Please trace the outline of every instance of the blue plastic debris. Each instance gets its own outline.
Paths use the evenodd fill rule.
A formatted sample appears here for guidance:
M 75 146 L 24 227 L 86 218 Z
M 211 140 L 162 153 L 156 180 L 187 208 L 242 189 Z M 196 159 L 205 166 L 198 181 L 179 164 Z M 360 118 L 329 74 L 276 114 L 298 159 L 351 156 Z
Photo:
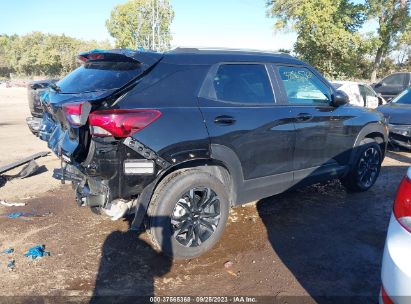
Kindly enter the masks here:
M 5 254 L 10 254 L 14 252 L 14 249 L 13 248 L 9 248 L 4 250 L 1 252 Z
M 7 263 L 7 267 L 11 270 L 13 270 L 15 267 L 15 260 L 9 260 L 8 265 Z
M 141 229 L 140 228 L 136 226 L 132 226 L 128 229 L 128 231 L 132 231 L 135 232 L 133 231 L 137 232 Z
M 21 217 L 31 217 L 35 215 L 34 213 L 17 212 L 14 212 L 7 214 L 7 217 L 11 219 L 15 219 Z
M 39 257 L 40 258 L 47 255 L 48 256 L 50 256 L 50 252 L 46 252 L 45 250 L 45 246 L 43 245 L 39 245 L 29 248 L 29 250 L 24 255 L 27 257 L 29 257 L 34 260 L 35 259 Z
M 24 213 L 20 212 L 12 212 L 14 213 L 10 213 L 6 216 L 11 219 L 15 219 L 19 217 L 24 216 Z

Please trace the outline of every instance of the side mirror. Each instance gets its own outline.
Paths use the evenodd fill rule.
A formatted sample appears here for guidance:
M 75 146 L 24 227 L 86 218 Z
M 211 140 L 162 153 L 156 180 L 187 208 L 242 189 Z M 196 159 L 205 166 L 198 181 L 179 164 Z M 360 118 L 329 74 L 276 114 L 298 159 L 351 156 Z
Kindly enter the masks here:
M 384 83 L 380 82 L 373 85 L 374 88 L 378 88 L 384 85 L 382 84 Z
M 332 95 L 332 104 L 333 106 L 338 107 L 343 105 L 349 103 L 349 98 L 347 94 L 342 91 L 338 90 Z

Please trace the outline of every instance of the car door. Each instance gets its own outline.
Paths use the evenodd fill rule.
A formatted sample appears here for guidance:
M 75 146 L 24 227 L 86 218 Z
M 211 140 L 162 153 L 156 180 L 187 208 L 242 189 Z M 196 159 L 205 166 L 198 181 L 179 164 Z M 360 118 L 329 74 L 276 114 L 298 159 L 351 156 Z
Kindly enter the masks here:
M 406 73 L 397 73 L 390 75 L 385 78 L 374 86 L 374 89 L 377 93 L 381 93 L 383 97 L 387 100 L 390 100 L 406 89 L 408 80 L 408 74 Z
M 362 97 L 360 89 L 358 85 L 359 84 L 353 83 L 349 85 L 350 86 L 354 100 L 354 102 L 352 102 L 353 105 L 358 105 L 356 106 L 364 107 L 365 105 L 364 100 Z M 351 101 L 349 102 L 351 103 Z
M 349 118 L 344 107 L 335 107 L 331 106 L 332 90 L 328 84 L 319 75 L 309 68 L 305 66 L 276 65 L 276 68 L 284 94 L 292 114 L 295 119 L 296 139 L 295 149 L 293 154 L 295 175 L 294 176 L 295 180 L 302 180 L 310 175 L 335 174 L 343 169 L 342 154 L 352 146 L 352 139 L 348 134 L 344 121 Z
M 273 78 L 273 72 L 268 69 L 265 63 L 219 63 L 212 67 L 204 83 L 200 93 L 199 104 L 209 133 L 212 153 L 216 153 L 216 149 L 224 149 L 234 156 L 225 162 L 232 162 L 235 168 L 238 159 L 244 181 L 252 181 L 261 185 L 245 186 L 257 189 L 264 184 L 269 188 L 275 184 L 279 187 L 277 192 L 287 189 L 292 181 L 293 162 L 292 157 L 295 140 L 294 126 L 290 112 L 288 108 L 278 103 L 273 91 L 277 85 Z M 267 191 L 267 195 L 274 194 Z
M 379 100 L 377 94 L 369 87 L 366 85 L 360 84 L 358 85 L 361 93 L 361 96 L 364 101 L 364 106 L 368 108 L 373 108 L 371 109 L 377 108 L 379 104 Z

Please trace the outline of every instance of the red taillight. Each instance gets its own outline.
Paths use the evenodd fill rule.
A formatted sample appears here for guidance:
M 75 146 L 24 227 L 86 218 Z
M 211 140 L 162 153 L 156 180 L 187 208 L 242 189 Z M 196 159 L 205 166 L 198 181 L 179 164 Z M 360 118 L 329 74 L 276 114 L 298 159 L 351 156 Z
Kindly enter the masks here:
M 104 59 L 104 55 L 102 54 L 89 54 L 87 57 L 88 60 L 100 60 Z
M 103 60 L 105 58 L 103 54 L 93 53 L 89 54 L 77 56 L 79 57 L 77 58 L 83 62 L 86 62 L 94 60 Z
M 99 111 L 96 111 L 90 114 L 89 121 L 92 136 L 103 137 L 110 136 L 124 138 L 144 128 L 153 122 L 161 116 L 161 112 L 157 110 L 103 110 Z
M 394 215 L 400 224 L 407 230 L 411 233 L 411 181 L 407 175 L 402 181 L 398 189 L 393 209 Z
M 381 292 L 381 296 L 383 304 L 393 304 L 393 302 L 387 294 L 383 286 L 382 285 Z
M 72 103 L 64 104 L 62 107 L 64 113 L 67 119 L 71 125 L 76 126 L 80 126 L 81 124 L 81 117 L 83 105 L 82 101 L 77 103 Z

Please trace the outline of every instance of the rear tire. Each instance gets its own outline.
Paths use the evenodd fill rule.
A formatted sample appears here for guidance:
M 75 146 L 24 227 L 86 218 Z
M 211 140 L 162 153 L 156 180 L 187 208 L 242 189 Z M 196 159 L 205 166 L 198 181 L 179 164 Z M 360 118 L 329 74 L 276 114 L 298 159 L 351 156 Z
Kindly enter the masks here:
M 155 248 L 176 259 L 187 259 L 199 256 L 211 249 L 219 239 L 223 232 L 226 224 L 229 212 L 229 203 L 227 191 L 225 187 L 218 178 L 206 172 L 195 169 L 187 169 L 174 172 L 165 178 L 157 187 L 154 193 L 147 212 L 148 216 L 148 230 Z
M 347 175 L 340 179 L 341 183 L 345 186 L 348 191 L 355 192 L 361 192 L 366 191 L 372 187 L 376 181 L 379 175 L 382 162 L 382 154 L 381 149 L 377 142 L 373 139 L 367 138 L 360 142 L 359 149 L 355 163 Z

